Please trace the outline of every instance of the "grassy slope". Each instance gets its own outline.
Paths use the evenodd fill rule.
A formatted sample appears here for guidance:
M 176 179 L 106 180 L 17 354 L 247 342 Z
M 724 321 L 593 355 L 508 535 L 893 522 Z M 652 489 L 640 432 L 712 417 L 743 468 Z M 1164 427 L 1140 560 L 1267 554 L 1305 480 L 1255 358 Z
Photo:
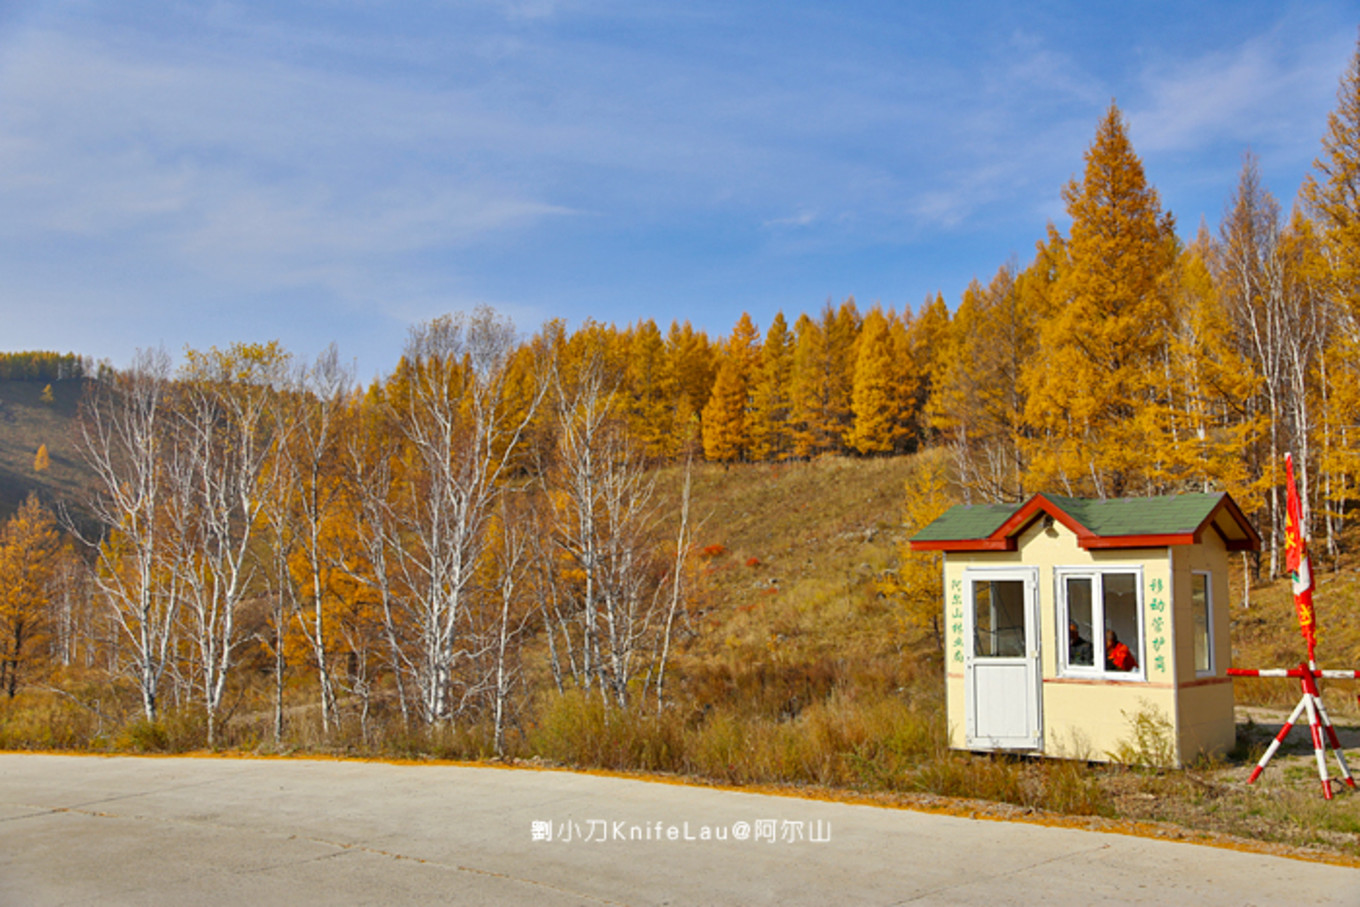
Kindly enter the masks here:
M 878 599 L 874 583 L 897 559 L 904 482 L 913 465 L 909 458 L 862 460 L 826 458 L 806 463 L 725 468 L 708 464 L 696 467 L 692 508 L 699 523 L 694 534 L 697 547 L 723 546 L 725 552 L 704 555 L 708 605 L 730 612 L 722 623 L 724 645 L 754 650 L 781 649 L 805 657 L 847 657 L 879 653 L 887 641 L 881 638 L 889 608 Z
M 1097 812 L 1297 844 L 1314 844 L 1352 855 L 1360 853 L 1360 796 L 1344 795 L 1322 807 L 1306 731 L 1298 732 L 1256 787 L 1245 787 L 1246 773 L 1299 694 L 1286 681 L 1239 681 L 1238 702 L 1264 708 L 1240 730 L 1241 748 L 1228 762 L 1183 773 L 1142 773 L 1058 763 L 939 754 L 928 740 L 906 740 L 904 734 L 938 738 L 942 703 L 939 657 L 933 639 L 906 625 L 891 601 L 879 595 L 878 582 L 894 568 L 903 536 L 900 525 L 905 481 L 914 467 L 913 458 L 859 459 L 829 457 L 806 463 L 737 466 L 695 465 L 692 521 L 702 580 L 694 585 L 692 631 L 681 639 L 673 663 L 671 695 L 689 716 L 681 725 L 638 728 L 635 746 L 618 746 L 618 731 L 581 723 L 592 715 L 560 709 L 564 752 L 552 756 L 549 726 L 537 738 L 537 748 L 560 761 L 620 768 L 664 768 L 737 784 L 788 778 L 896 795 L 904 790 L 977 797 L 1080 813 Z M 77 384 L 54 385 L 55 404 L 40 403 L 41 383 L 0 382 L 0 517 L 17 505 L 29 488 L 42 487 L 45 500 L 77 497 L 83 474 L 69 434 L 80 394 Z M 1234 665 L 1283 668 L 1300 660 L 1302 650 L 1286 581 L 1252 589 L 1250 608 L 1241 607 L 1240 570 L 1234 569 L 1233 622 Z M 1355 609 L 1358 569 L 1321 571 L 1318 595 L 1319 659 L 1326 667 L 1360 667 L 1360 610 Z M 1326 698 L 1348 746 L 1360 746 L 1360 728 L 1351 681 L 1328 685 Z M 676 510 L 682 469 L 670 466 L 658 477 L 663 512 Z M 42 477 L 31 470 L 37 444 L 47 442 L 54 466 Z M 597 756 L 580 753 L 597 738 L 613 748 Z
M 52 382 L 53 402 L 49 404 L 40 400 L 46 381 L 0 381 L 0 519 L 7 518 L 23 501 L 30 491 L 37 491 L 44 503 L 51 506 L 60 501 L 70 502 L 79 509 L 88 473 L 74 444 L 72 429 L 83 388 L 81 381 Z M 42 443 L 47 445 L 51 465 L 47 471 L 38 474 L 33 468 L 36 451 Z
M 904 482 L 913 466 L 910 458 L 856 460 L 830 457 L 804 463 L 724 467 L 706 463 L 695 467 L 692 509 L 694 543 L 700 551 L 693 636 L 683 640 L 674 665 L 682 693 L 701 708 L 723 702 L 746 714 L 774 718 L 792 713 L 840 688 L 895 689 L 938 662 L 932 644 L 905 628 L 891 602 L 879 595 L 878 582 L 893 567 L 902 538 L 900 519 Z M 682 472 L 677 468 L 664 472 L 660 483 L 673 502 Z
M 687 678 L 686 694 L 695 702 L 722 699 L 751 717 L 786 718 L 797 710 L 787 703 L 819 701 L 834 709 L 842 690 L 858 691 L 860 703 L 885 693 L 915 697 L 938 686 L 939 663 L 932 640 L 905 626 L 889 603 L 877 594 L 876 580 L 894 565 L 902 535 L 899 527 L 904 482 L 913 467 L 911 459 L 861 460 L 827 458 L 810 463 L 723 468 L 707 464 L 696 469 L 694 510 L 706 520 L 696 534 L 697 546 L 722 545 L 727 551 L 705 558 L 702 632 L 688 643 L 676 665 Z M 1290 680 L 1238 680 L 1239 749 L 1226 760 L 1179 773 L 1133 772 L 1115 767 L 1093 767 L 1081 780 L 1094 779 L 1114 814 L 1124 819 L 1161 821 L 1201 830 L 1357 855 L 1360 796 L 1342 790 L 1331 804 L 1318 797 L 1316 768 L 1306 727 L 1296 730 L 1259 783 L 1249 788 L 1244 779 L 1300 693 Z M 1234 563 L 1232 607 L 1233 664 L 1243 667 L 1287 667 L 1304 657 L 1287 579 L 1256 586 L 1244 608 L 1239 561 Z M 1360 668 L 1360 568 L 1347 561 L 1335 572 L 1321 565 L 1316 599 L 1320 663 L 1325 667 Z M 1325 681 L 1324 696 L 1354 764 L 1360 740 L 1360 716 L 1355 697 L 1360 682 Z M 991 774 L 1006 774 L 996 760 L 961 757 L 925 770 L 958 772 L 958 793 L 986 796 Z M 1030 783 L 1031 765 L 1018 771 L 1019 784 Z M 678 473 L 663 478 L 669 490 L 678 485 Z M 932 778 L 927 789 L 950 788 Z

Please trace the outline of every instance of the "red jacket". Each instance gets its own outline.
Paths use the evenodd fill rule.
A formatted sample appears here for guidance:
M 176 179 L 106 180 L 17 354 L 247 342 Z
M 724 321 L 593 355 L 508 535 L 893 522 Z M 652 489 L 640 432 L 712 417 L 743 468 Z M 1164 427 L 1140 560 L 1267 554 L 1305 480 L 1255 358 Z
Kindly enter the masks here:
M 1116 642 L 1112 648 L 1107 652 L 1107 669 L 1121 671 L 1131 671 L 1137 668 L 1137 663 L 1129 648 L 1123 642 Z

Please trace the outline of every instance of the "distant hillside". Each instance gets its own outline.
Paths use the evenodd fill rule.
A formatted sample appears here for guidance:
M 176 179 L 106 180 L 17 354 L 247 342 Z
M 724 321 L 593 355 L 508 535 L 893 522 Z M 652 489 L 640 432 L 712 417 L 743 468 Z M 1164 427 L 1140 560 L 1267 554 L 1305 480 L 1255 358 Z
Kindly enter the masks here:
M 73 428 L 86 380 L 75 378 L 57 381 L 0 379 L 0 520 L 13 513 L 31 491 L 35 491 L 49 507 L 65 501 L 78 514 L 84 514 L 84 501 L 89 475 L 74 443 Z M 51 463 L 43 473 L 34 470 L 36 451 L 45 443 Z M 51 386 L 51 402 L 44 401 L 44 389 Z
M 862 458 L 830 456 L 780 464 L 695 464 L 691 512 L 693 540 L 700 564 L 692 601 L 695 635 L 683 633 L 675 656 L 680 686 L 698 701 L 732 700 L 744 708 L 769 709 L 776 714 L 790 702 L 808 702 L 825 696 L 836 684 L 900 680 L 937 661 L 933 642 L 903 623 L 900 606 L 882 596 L 879 583 L 894 571 L 904 533 L 901 525 L 906 480 L 916 468 L 916 457 Z M 674 518 L 683 467 L 667 466 L 658 477 L 667 512 Z
M 815 609 L 816 648 L 831 643 L 839 650 L 854 619 L 838 627 L 826 627 L 826 605 L 836 603 L 838 608 L 864 606 L 876 599 L 875 583 L 895 562 L 902 537 L 901 524 L 906 479 L 914 470 L 914 457 L 865 458 L 829 456 L 803 462 L 733 465 L 695 464 L 693 499 L 694 540 L 704 562 L 708 588 L 729 606 L 750 613 L 798 612 L 809 607 Z M 667 468 L 668 487 L 681 471 L 680 467 Z

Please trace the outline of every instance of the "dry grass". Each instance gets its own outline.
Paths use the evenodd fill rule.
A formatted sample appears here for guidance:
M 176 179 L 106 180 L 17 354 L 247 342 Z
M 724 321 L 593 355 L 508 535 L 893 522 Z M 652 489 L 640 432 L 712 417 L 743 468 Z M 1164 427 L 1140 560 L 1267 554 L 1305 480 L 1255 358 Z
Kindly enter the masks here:
M 1239 748 L 1227 760 L 1179 771 L 954 752 L 945 747 L 940 656 L 931 637 L 905 623 L 895 603 L 879 595 L 880 582 L 896 565 L 903 486 L 913 467 L 910 458 L 863 460 L 829 458 L 808 463 L 736 468 L 696 467 L 694 508 L 700 579 L 671 668 L 671 699 L 658 715 L 654 702 L 625 711 L 606 708 L 595 694 L 553 692 L 543 676 L 508 735 L 508 757 L 586 768 L 671 773 L 724 784 L 836 789 L 892 798 L 927 794 L 1011 804 L 1029 810 L 1154 821 L 1360 857 L 1360 796 L 1343 789 L 1332 803 L 1322 802 L 1306 730 L 1296 734 L 1256 786 L 1244 784 L 1251 767 L 1299 695 L 1297 687 L 1282 679 L 1238 683 L 1238 700 L 1255 708 L 1239 727 Z M 481 760 L 492 756 L 491 729 L 480 719 L 431 729 L 404 727 L 390 692 L 376 698 L 369 722 L 361 725 L 357 702 L 343 701 L 340 726 L 323 736 L 308 680 L 300 677 L 290 689 L 285 736 L 275 743 L 267 689 L 248 687 L 221 737 L 221 749 Z M 60 695 L 30 691 L 0 705 L 0 747 L 180 751 L 204 746 L 203 723 L 192 710 L 170 710 L 155 726 L 135 719 L 137 705 L 126 689 L 84 685 L 77 698 L 100 706 L 101 716 Z M 1251 608 L 1233 610 L 1234 665 L 1285 668 L 1303 653 L 1286 582 L 1252 589 Z M 1357 571 L 1323 572 L 1318 593 L 1319 658 L 1327 667 L 1360 667 L 1360 614 L 1353 608 Z M 1353 755 L 1360 746 L 1360 719 L 1351 682 L 1324 683 L 1326 700 Z M 680 471 L 667 469 L 660 478 L 663 494 L 678 495 Z
M 86 749 L 96 745 L 102 739 L 98 716 L 65 698 L 49 692 L 36 692 L 24 691 L 12 699 L 0 699 L 0 750 L 53 750 Z
M 1290 582 L 1286 578 L 1252 588 L 1249 607 L 1241 607 L 1241 570 L 1234 570 L 1232 628 L 1233 666 L 1244 668 L 1293 668 L 1306 658 L 1306 647 L 1298 627 Z M 1360 595 L 1360 567 L 1347 557 L 1337 570 L 1319 566 L 1314 597 L 1317 628 L 1317 661 L 1321 668 L 1352 670 L 1360 669 L 1360 611 L 1355 605 Z M 1239 678 L 1234 681 L 1234 695 L 1239 706 L 1260 706 L 1289 712 L 1301 696 L 1298 681 L 1278 678 Z M 1360 720 L 1355 694 L 1360 693 L 1360 682 L 1348 680 L 1322 680 L 1320 687 L 1327 708 L 1337 722 Z
M 535 755 L 570 766 L 675 773 L 728 785 L 778 785 L 874 792 L 918 792 L 983 799 L 1074 815 L 1113 815 L 1112 801 L 1083 764 L 999 757 L 977 757 L 945 750 L 938 702 L 909 702 L 897 697 L 870 697 L 863 701 L 839 690 L 787 720 L 742 715 L 723 709 L 688 718 L 673 711 L 659 715 L 608 710 L 595 698 L 574 694 L 550 699 L 528 747 Z
M 49 404 L 40 400 L 46 381 L 0 381 L 0 516 L 7 516 L 17 508 L 31 490 L 37 490 L 44 501 L 50 504 L 55 499 L 78 502 L 84 499 L 83 488 L 88 479 L 88 473 L 74 443 L 72 425 L 85 382 L 71 380 L 52 383 L 53 402 Z M 40 475 L 33 470 L 34 455 L 42 443 L 49 447 L 50 467 Z M 76 506 L 76 515 L 83 517 L 83 508 Z

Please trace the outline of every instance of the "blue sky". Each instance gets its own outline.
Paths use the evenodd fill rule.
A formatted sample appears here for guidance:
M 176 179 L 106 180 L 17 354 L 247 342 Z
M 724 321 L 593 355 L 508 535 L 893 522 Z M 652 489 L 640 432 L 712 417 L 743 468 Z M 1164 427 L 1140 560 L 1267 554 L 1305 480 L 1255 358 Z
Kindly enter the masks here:
M 985 281 L 1006 261 L 1028 264 L 1049 220 L 1066 227 L 1060 190 L 1081 168 L 1099 118 L 1113 98 L 1127 117 L 1134 146 L 1184 237 L 1219 221 L 1248 147 L 1258 156 L 1265 183 L 1287 208 L 1313 161 L 1360 25 L 1353 2 L 1094 3 L 706 2 L 479 0 L 448 4 L 318 0 L 289 3 L 0 2 L 0 349 L 68 349 L 124 365 L 138 346 L 195 347 L 274 339 L 307 358 L 334 340 L 366 380 L 393 367 L 412 323 L 486 302 L 532 333 L 547 318 L 612 321 L 688 319 L 718 336 L 748 310 L 763 330 L 778 309 L 792 316 L 853 295 L 862 306 L 916 307 L 939 290 L 952 307 L 973 276 Z

